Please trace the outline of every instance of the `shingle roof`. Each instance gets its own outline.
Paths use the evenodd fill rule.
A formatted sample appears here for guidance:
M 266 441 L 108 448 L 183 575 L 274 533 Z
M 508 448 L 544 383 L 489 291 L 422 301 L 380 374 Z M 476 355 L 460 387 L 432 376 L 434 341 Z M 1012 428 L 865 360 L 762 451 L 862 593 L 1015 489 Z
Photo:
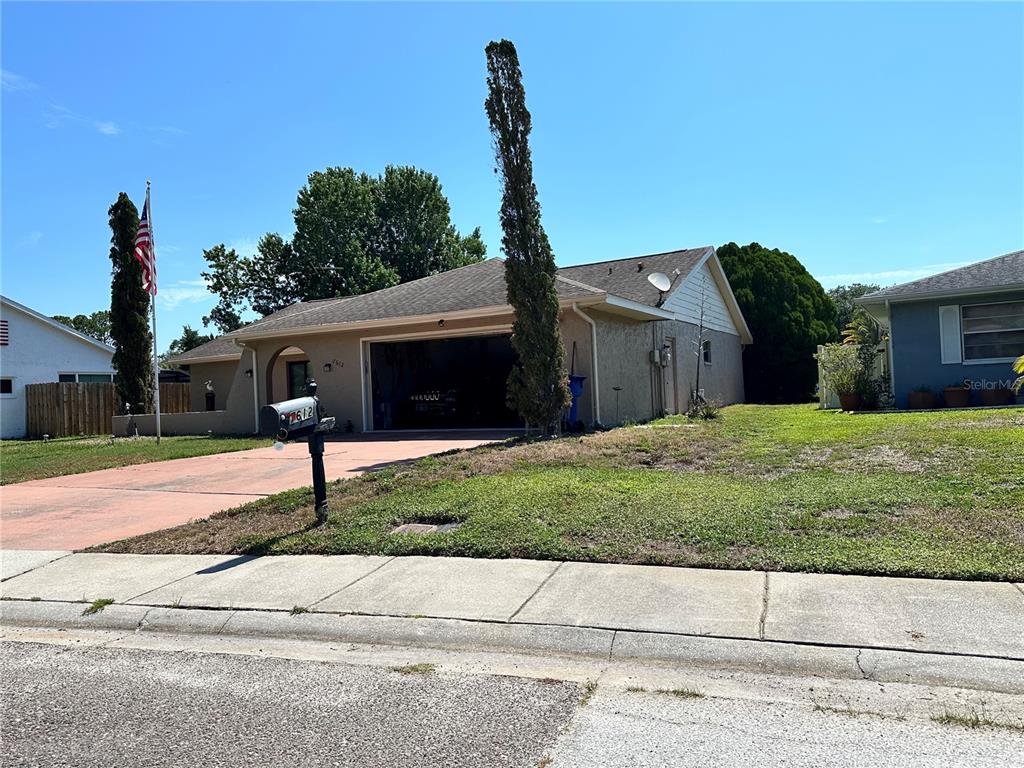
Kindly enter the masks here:
M 297 303 L 171 360 L 184 365 L 192 360 L 240 353 L 233 338 L 292 331 L 297 329 L 437 314 L 503 306 L 507 304 L 504 261 L 498 257 L 363 295 Z M 712 248 L 704 247 L 568 267 L 557 270 L 556 288 L 559 298 L 565 300 L 597 298 L 610 294 L 651 306 L 658 306 L 661 296 L 647 278 L 652 272 L 664 272 L 676 287 Z
M 576 281 L 599 288 L 608 293 L 651 306 L 658 306 L 661 295 L 648 279 L 649 274 L 661 272 L 667 275 L 672 282 L 672 288 L 677 287 L 713 248 L 702 247 L 567 267 L 559 269 L 558 274 Z
M 176 364 L 188 364 L 191 360 L 219 357 L 226 357 L 230 355 L 240 355 L 241 349 L 235 342 L 232 334 L 227 334 L 216 338 L 206 343 L 181 354 L 172 357 L 167 360 Z
M 362 295 L 322 301 L 300 303 L 255 322 L 241 330 L 242 335 L 292 330 L 298 328 L 361 322 L 455 312 L 490 307 L 504 306 L 507 302 L 504 274 L 504 261 L 493 258 L 488 260 Z M 602 295 L 600 290 L 558 279 L 556 287 L 560 298 L 568 299 Z
M 861 297 L 860 303 L 870 303 L 875 299 L 889 299 L 908 298 L 932 294 L 961 293 L 971 291 L 982 292 L 995 289 L 1011 289 L 1018 286 L 1024 288 L 1024 251 L 1017 251 L 928 277 L 879 290 Z

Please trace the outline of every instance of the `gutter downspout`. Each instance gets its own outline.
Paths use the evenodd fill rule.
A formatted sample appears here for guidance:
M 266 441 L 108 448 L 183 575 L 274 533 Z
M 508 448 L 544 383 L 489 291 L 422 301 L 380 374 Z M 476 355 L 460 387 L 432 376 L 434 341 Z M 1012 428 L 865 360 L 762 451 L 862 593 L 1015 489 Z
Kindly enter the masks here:
M 259 418 L 258 389 L 258 377 L 259 379 L 257 360 L 257 352 L 255 347 L 251 348 L 253 359 L 253 396 L 254 418 L 254 433 L 258 435 L 260 431 Z
M 591 334 L 591 353 L 592 362 L 593 392 L 592 411 L 595 424 L 601 424 L 600 411 L 600 399 L 596 324 L 593 319 L 580 310 L 577 303 L 573 303 L 571 306 L 572 311 L 586 322 L 590 326 Z
M 891 395 L 893 399 L 893 405 L 895 407 L 896 395 L 893 344 L 894 342 L 893 325 L 891 313 L 890 301 L 886 298 L 885 303 L 886 318 L 888 323 L 888 357 L 890 385 Z

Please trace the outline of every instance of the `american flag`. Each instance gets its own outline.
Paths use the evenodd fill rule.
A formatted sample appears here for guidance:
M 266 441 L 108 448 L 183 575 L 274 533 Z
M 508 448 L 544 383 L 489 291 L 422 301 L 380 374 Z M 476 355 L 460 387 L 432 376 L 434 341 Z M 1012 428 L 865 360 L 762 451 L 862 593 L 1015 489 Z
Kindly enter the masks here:
M 147 194 L 135 242 L 135 256 L 142 266 L 143 287 L 153 296 L 157 295 L 155 251 L 150 222 L 150 205 L 149 192 L 147 188 Z

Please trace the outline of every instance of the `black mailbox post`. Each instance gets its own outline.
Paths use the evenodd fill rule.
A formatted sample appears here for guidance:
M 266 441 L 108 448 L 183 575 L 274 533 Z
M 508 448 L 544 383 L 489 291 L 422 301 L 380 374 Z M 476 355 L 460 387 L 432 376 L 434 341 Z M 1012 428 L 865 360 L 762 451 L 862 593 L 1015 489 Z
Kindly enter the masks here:
M 262 434 L 275 437 L 282 442 L 307 438 L 311 458 L 316 516 L 318 525 L 327 521 L 326 483 L 323 459 L 325 433 L 334 429 L 335 417 L 323 417 L 317 394 L 317 385 L 315 381 L 309 380 L 306 387 L 311 396 L 298 398 L 264 406 L 260 413 L 260 430 Z

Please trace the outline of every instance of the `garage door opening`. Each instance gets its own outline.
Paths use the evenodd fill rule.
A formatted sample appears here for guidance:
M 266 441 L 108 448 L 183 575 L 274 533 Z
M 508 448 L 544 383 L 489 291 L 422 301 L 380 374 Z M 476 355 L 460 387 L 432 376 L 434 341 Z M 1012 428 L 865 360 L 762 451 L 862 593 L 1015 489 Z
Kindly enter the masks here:
M 512 428 L 521 426 L 521 419 L 505 405 L 507 381 L 516 357 L 510 341 L 510 334 L 370 343 L 372 424 L 374 430 L 419 429 Z

